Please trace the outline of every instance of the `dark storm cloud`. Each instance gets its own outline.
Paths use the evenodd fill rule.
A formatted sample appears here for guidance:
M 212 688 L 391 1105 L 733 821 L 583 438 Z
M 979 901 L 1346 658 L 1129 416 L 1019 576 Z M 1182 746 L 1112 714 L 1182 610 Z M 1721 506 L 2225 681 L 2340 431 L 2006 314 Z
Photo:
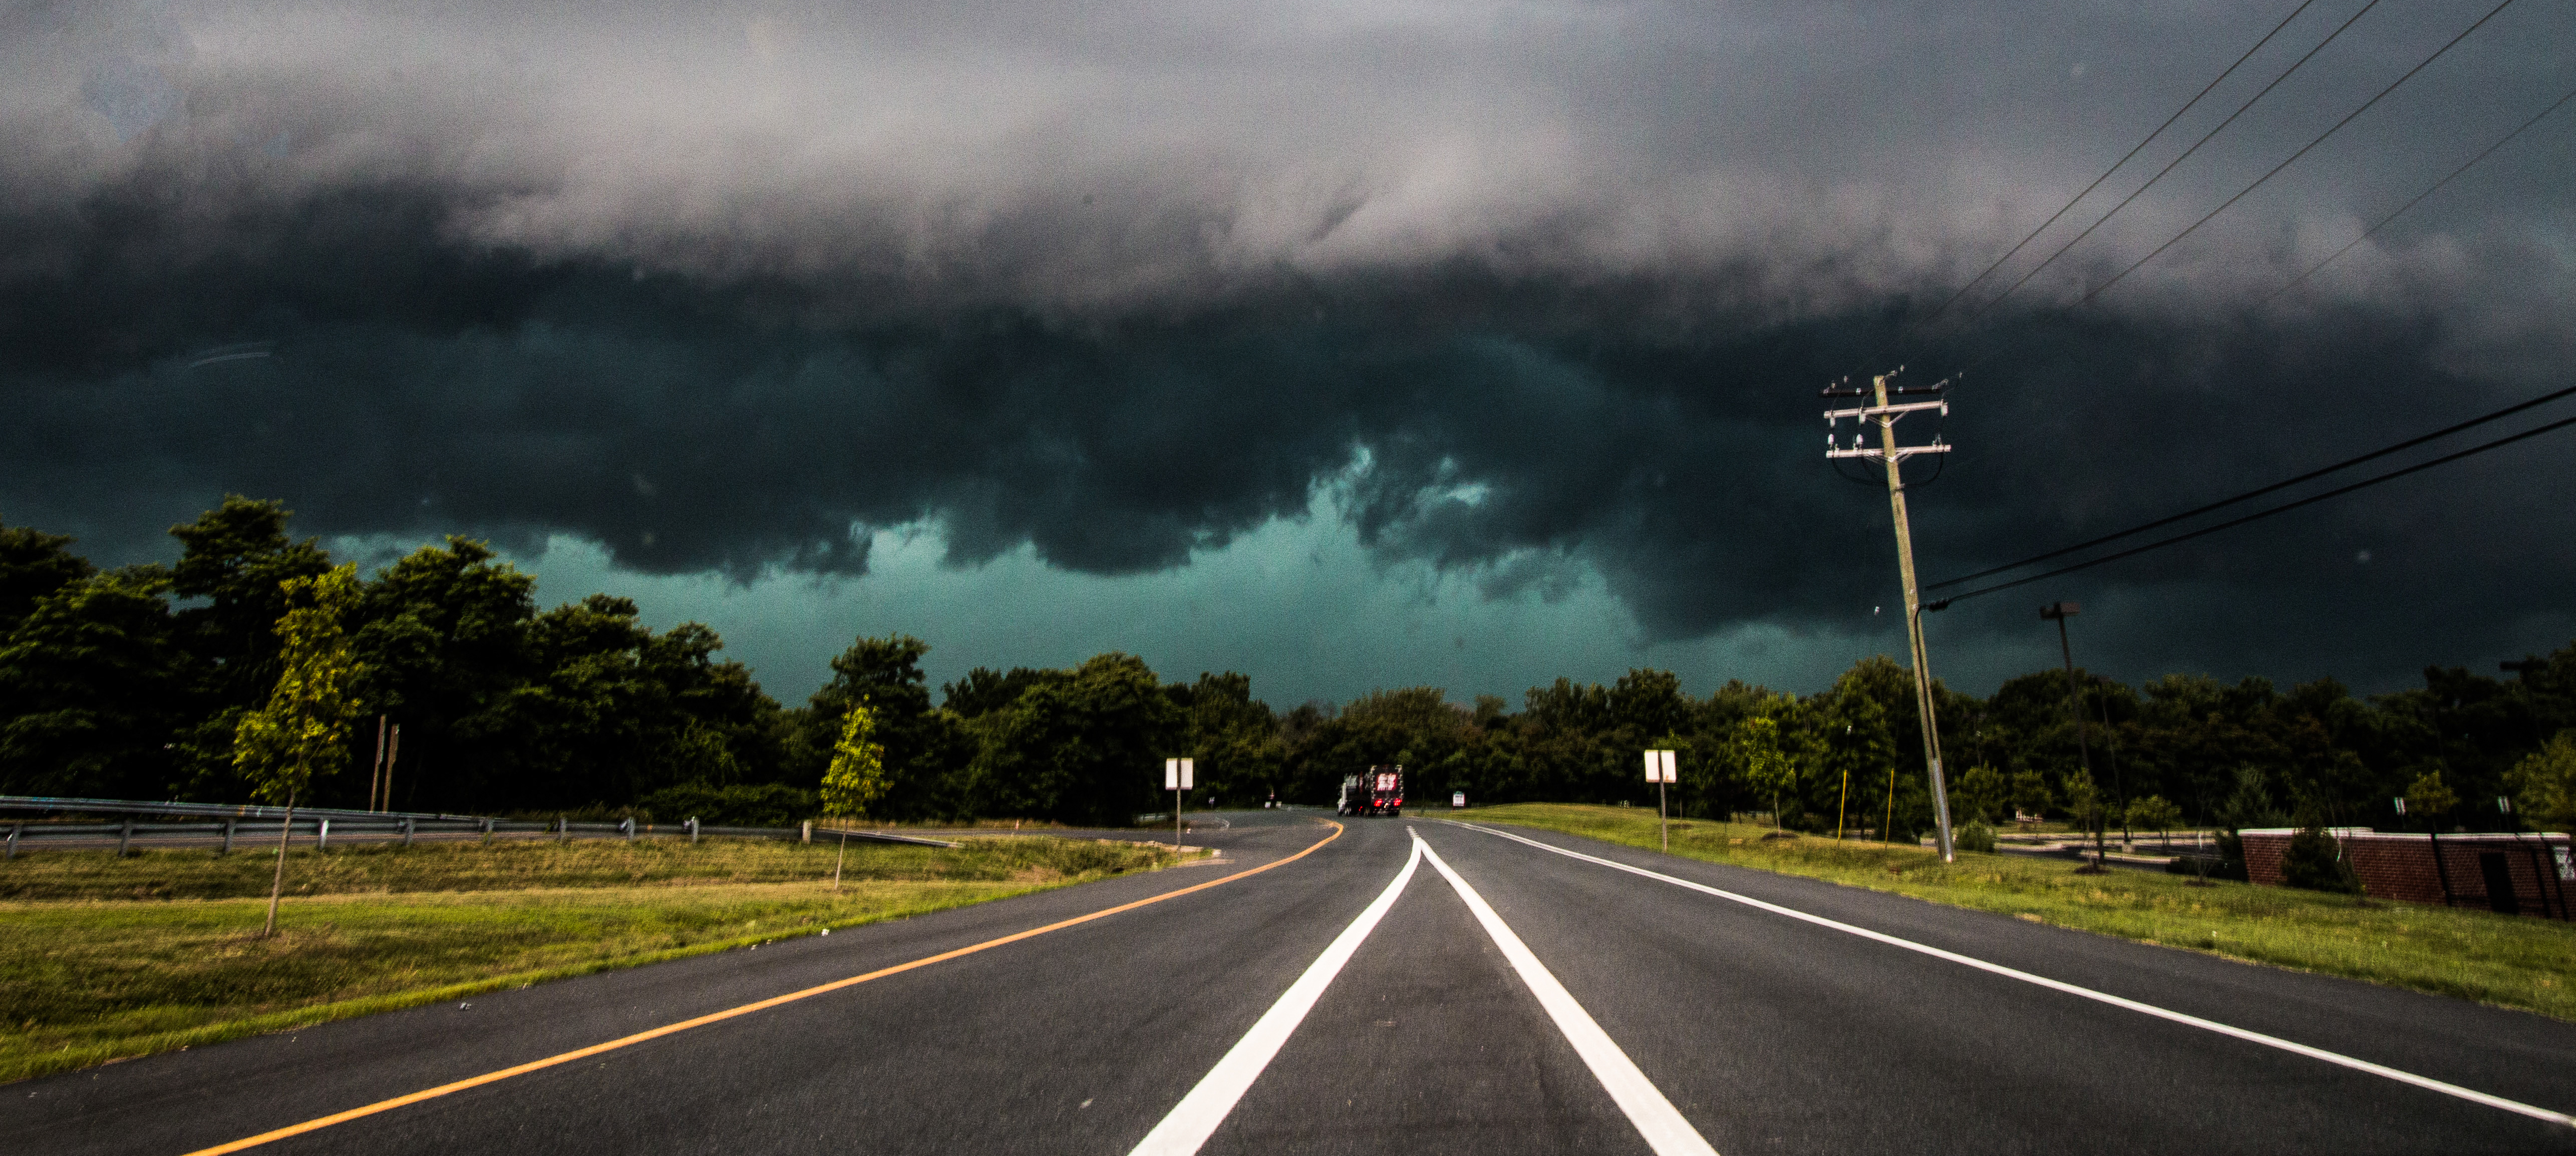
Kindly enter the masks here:
M 2533 391 L 2566 345 L 2565 213 L 2514 195 L 2516 168 L 2446 227 L 2359 251 L 2351 275 L 2282 301 L 2263 298 L 2376 201 L 2320 175 L 2096 309 L 2053 305 L 2194 215 L 2228 179 L 2448 32 L 2418 13 L 2320 63 L 2317 83 L 2033 287 L 2033 305 L 1923 325 L 1931 306 L 2080 182 L 2235 49 L 2212 46 L 2181 80 L 2123 39 L 2176 39 L 2203 17 L 2250 36 L 2271 18 L 1998 12 L 1963 23 L 1805 6 L 1722 18 L 1647 8 L 1288 9 L 1221 28 L 1199 11 L 1130 6 L 1059 26 L 991 29 L 923 8 L 847 19 L 696 9 L 623 28 L 529 15 L 299 22 L 287 8 L 144 17 L 76 7 L 14 17 L 21 41 L 60 49 L 0 85 L 1 496 L 7 516 L 124 544 L 228 490 L 287 498 L 307 532 L 582 534 L 643 571 L 865 573 L 869 529 L 932 525 L 965 565 L 1029 544 L 1051 565 L 1094 574 L 1160 571 L 1307 504 L 1320 485 L 1379 558 L 1432 562 L 1502 594 L 1598 571 L 1653 638 L 1692 637 L 1754 621 L 1827 629 L 1894 597 L 1884 493 L 1835 480 L 1822 461 L 1816 384 L 1909 362 L 1920 380 L 1966 368 L 1945 433 L 1962 449 L 1915 506 L 1927 577 L 1945 577 L 2232 492 Z M 1995 630 L 2066 589 L 2144 607 L 2127 646 L 2185 667 L 2334 652 L 2373 672 L 2492 645 L 2569 604 L 2571 473 L 2548 451 L 2514 450 L 2319 511 L 1953 611 L 1953 628 Z M 2528 50 L 2542 23 L 2480 58 L 2491 92 L 2518 98 L 2566 81 L 2565 59 Z M 2374 138 L 2407 165 L 2455 152 L 2422 135 Z M 1949 67 L 2000 45 L 1979 80 Z M 198 364 L 247 341 L 271 355 Z M 2429 75 L 2434 108 L 2462 79 Z

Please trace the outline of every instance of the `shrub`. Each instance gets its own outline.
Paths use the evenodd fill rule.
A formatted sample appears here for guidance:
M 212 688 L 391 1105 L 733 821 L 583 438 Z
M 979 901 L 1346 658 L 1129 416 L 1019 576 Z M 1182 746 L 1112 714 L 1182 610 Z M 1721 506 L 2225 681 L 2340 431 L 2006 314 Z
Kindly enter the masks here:
M 2359 894 L 2362 890 L 2357 878 L 2342 857 L 2339 843 L 2319 827 L 2311 826 L 2302 829 L 2293 836 L 2286 853 L 2284 865 L 2284 882 L 2289 887 L 2348 894 Z
M 818 801 L 814 792 L 776 784 L 714 786 L 700 781 L 672 786 L 653 793 L 640 800 L 637 808 L 659 823 L 679 823 L 694 815 L 705 826 L 781 827 L 793 825 L 816 812 Z
M 1954 829 L 1954 845 L 1957 850 L 1993 853 L 1997 847 L 1995 830 L 1980 819 Z

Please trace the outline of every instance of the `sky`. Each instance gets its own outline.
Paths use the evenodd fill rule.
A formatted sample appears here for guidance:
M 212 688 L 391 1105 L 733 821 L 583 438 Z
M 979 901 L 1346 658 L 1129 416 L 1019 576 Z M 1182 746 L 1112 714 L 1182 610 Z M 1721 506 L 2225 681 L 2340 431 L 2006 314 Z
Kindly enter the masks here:
M 165 529 L 234 492 L 286 502 L 297 529 L 371 565 L 447 533 L 485 538 L 537 575 L 546 602 L 625 592 L 658 624 L 706 621 L 783 701 L 800 701 L 858 634 L 924 637 L 932 679 L 1128 650 L 1171 679 L 1238 669 L 1276 706 L 1428 683 L 1460 700 L 1657 665 L 1701 694 L 1730 678 L 1813 692 L 1857 658 L 1905 650 L 1885 487 L 1824 458 L 1821 385 L 1898 370 L 1901 384 L 1949 380 L 1950 412 L 1906 418 L 1906 438 L 1956 447 L 1908 489 L 1924 578 L 1953 578 L 2196 506 L 2565 386 L 2576 294 L 2576 105 L 2560 106 L 2377 232 L 2364 231 L 2576 88 L 2576 10 L 2546 3 L 1984 4 L 1324 3 L 820 4 L 172 3 L 11 4 L 0 30 L 0 521 L 74 535 L 102 563 L 170 558 Z M 2131 682 L 2177 672 L 2402 689 L 2428 664 L 2482 668 L 2576 638 L 2576 481 L 2564 431 L 2174 548 L 1965 601 L 1926 620 L 1934 673 L 1974 693 L 2059 660 L 2040 602 L 2078 600 L 2077 660 Z M 2264 46 L 1992 276 L 1982 274 L 2260 40 Z M 2376 463 L 2399 467 L 2564 415 L 2547 408 Z

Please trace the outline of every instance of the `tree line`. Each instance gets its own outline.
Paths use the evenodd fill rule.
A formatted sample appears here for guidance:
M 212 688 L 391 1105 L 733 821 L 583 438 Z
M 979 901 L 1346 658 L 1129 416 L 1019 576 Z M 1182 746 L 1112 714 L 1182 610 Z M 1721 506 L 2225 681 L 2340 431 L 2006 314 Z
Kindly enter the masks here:
M 831 663 L 832 677 L 796 707 L 772 699 L 703 624 L 648 629 L 632 600 L 603 594 L 540 610 L 532 580 L 480 542 L 450 536 L 359 580 L 346 609 L 350 767 L 373 765 L 379 715 L 402 726 L 390 807 L 475 814 L 629 809 L 669 819 L 779 823 L 816 812 L 830 772 L 865 751 L 865 773 L 837 788 L 874 818 L 898 822 L 1014 817 L 1115 825 L 1162 806 L 1160 759 L 1188 754 L 1199 767 L 1196 804 L 1332 803 L 1343 775 L 1380 763 L 1405 764 L 1412 801 L 1652 803 L 1638 752 L 1679 751 L 1675 803 L 1690 817 L 1765 812 L 1787 827 L 1881 831 L 1908 839 L 1933 821 L 1911 676 L 1884 655 L 1857 662 L 1824 691 L 1800 696 L 1734 680 L 1694 697 L 1670 671 L 1635 669 L 1607 686 L 1558 679 L 1513 703 L 1488 695 L 1462 706 L 1430 686 L 1274 710 L 1239 672 L 1167 682 L 1134 655 L 1105 653 L 1070 668 L 976 669 L 934 693 L 921 667 L 929 644 L 899 633 L 858 638 Z M 1959 820 L 2144 815 L 2204 826 L 2401 825 L 2391 801 L 2400 795 L 2456 800 L 2456 807 L 2405 821 L 2475 827 L 2576 822 L 2576 643 L 2503 679 L 2437 666 L 2417 689 L 2360 697 L 2328 678 L 2282 690 L 2265 680 L 2172 675 L 2137 685 L 2050 669 L 2011 679 L 1986 698 L 1936 688 L 1936 714 Z M 99 571 L 58 534 L 0 526 L 0 793 L 239 802 L 252 793 L 235 748 L 244 722 L 276 688 L 287 582 L 330 572 L 334 561 L 313 541 L 292 539 L 281 504 L 236 497 L 176 528 L 179 561 Z M 364 807 L 370 776 L 339 773 L 309 785 L 310 806 Z

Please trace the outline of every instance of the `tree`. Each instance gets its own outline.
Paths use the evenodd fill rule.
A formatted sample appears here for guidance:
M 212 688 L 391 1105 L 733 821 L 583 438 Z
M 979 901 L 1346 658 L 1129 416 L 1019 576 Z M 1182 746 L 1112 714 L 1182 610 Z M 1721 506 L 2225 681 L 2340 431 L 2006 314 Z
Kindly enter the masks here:
M 2035 770 L 2025 770 L 2012 775 L 2007 800 L 2017 813 L 2026 813 L 2036 818 L 2044 815 L 2055 801 L 2043 775 Z
M 1776 830 L 1781 827 L 1779 798 L 1795 787 L 1800 777 L 1798 761 L 1787 751 L 1777 713 L 1765 713 L 1746 719 L 1737 729 L 1732 752 L 1747 785 L 1758 794 L 1771 798 Z
M 254 785 L 260 797 L 284 804 L 285 812 L 264 938 L 274 933 L 295 797 L 315 778 L 329 776 L 350 761 L 352 685 L 358 674 L 344 620 L 361 595 L 354 565 L 343 565 L 318 575 L 285 579 L 280 585 L 287 609 L 277 622 L 280 673 L 266 704 L 242 717 L 235 739 L 235 764 Z
M 864 698 L 850 706 L 846 714 L 843 729 L 822 782 L 821 799 L 825 815 L 861 817 L 888 789 L 884 773 L 884 747 L 872 741 L 875 728 L 874 715 Z
M 2513 791 L 2524 822 L 2541 827 L 2576 832 L 2576 730 L 2560 731 L 2545 747 L 2519 761 L 2506 777 Z
M 189 780 L 183 794 L 199 798 L 238 799 L 234 740 L 243 717 L 269 695 L 279 676 L 279 639 L 275 629 L 288 609 L 283 583 L 286 579 L 315 576 L 330 569 L 329 556 L 309 539 L 297 544 L 285 535 L 288 512 L 281 503 L 228 495 L 219 507 L 168 531 L 183 545 L 182 559 L 171 569 L 171 593 L 198 602 L 176 614 L 180 640 L 194 657 L 201 675 L 192 708 L 200 721 L 174 744 Z
M 2310 825 L 2293 835 L 2284 857 L 2284 883 L 2289 887 L 2357 895 L 2362 891 L 2357 876 L 2343 859 L 2339 842 L 2320 827 Z
M 2169 831 L 2181 823 L 2181 811 L 2176 805 L 2158 795 L 2150 795 L 2131 802 L 2126 811 L 2126 824 L 2133 828 L 2157 832 L 2162 838 L 2166 849 L 2170 849 Z
M 140 566 L 77 580 L 40 598 L 15 629 L 0 638 L 0 793 L 115 798 L 165 797 L 172 779 L 171 738 L 190 721 L 187 709 L 194 673 L 189 656 L 179 647 L 165 595 L 169 578 L 159 566 Z
M 1035 685 L 1008 709 L 989 715 L 980 723 L 984 740 L 971 768 L 970 807 L 977 814 L 1030 816 L 1079 825 L 1125 825 L 1155 798 L 1163 752 L 1173 749 L 1184 728 L 1180 714 L 1143 660 L 1116 652 L 1089 658 L 1067 678 Z
M 2000 771 L 1990 765 L 1980 764 L 1969 768 L 1960 776 L 1953 798 L 1970 817 L 1984 821 L 1999 821 L 2008 796 L 2006 780 Z
M 67 549 L 74 540 L 67 536 L 46 534 L 28 528 L 0 526 L 0 639 L 5 639 L 18 623 L 30 614 L 41 599 L 96 573 L 94 565 Z
M 2418 777 L 2408 788 L 2405 796 L 2410 814 L 2423 816 L 2429 825 L 2428 829 L 2438 832 L 2440 817 L 2449 813 L 2458 804 L 2458 795 L 2444 784 L 2440 771 L 2435 770 Z

